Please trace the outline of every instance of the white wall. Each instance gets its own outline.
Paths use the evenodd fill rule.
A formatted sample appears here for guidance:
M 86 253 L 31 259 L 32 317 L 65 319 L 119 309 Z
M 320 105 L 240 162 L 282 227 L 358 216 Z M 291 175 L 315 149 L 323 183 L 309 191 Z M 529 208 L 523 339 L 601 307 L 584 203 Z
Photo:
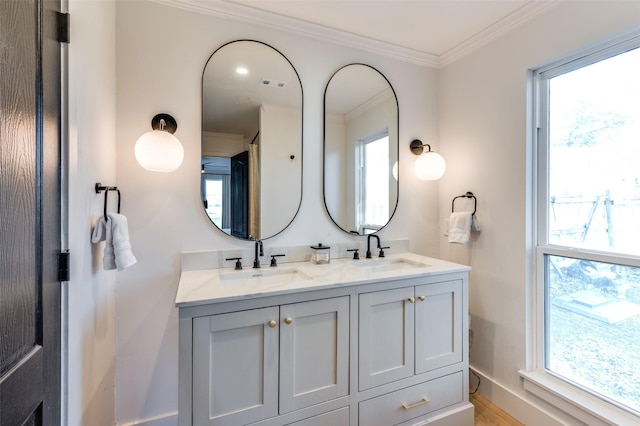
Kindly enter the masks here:
M 339 68 L 351 62 L 367 63 L 382 72 L 394 87 L 399 101 L 400 115 L 400 204 L 392 223 L 381 232 L 382 240 L 411 237 L 411 251 L 434 256 L 438 254 L 437 223 L 437 183 L 418 181 L 412 171 L 415 158 L 407 148 L 411 139 L 419 138 L 437 148 L 437 71 L 340 46 L 238 22 L 227 21 L 144 1 L 117 1 L 117 177 L 123 196 L 123 213 L 128 215 L 131 241 L 138 263 L 129 269 L 118 273 L 116 293 L 116 411 L 118 424 L 175 414 L 177 409 L 178 323 L 174 300 L 180 269 L 180 253 L 185 250 L 250 248 L 250 243 L 236 240 L 215 229 L 200 206 L 200 131 L 202 70 L 211 53 L 224 43 L 238 39 L 255 39 L 269 44 L 281 51 L 291 62 L 301 77 L 304 96 L 304 139 L 303 198 L 299 214 L 287 230 L 264 243 L 266 247 L 357 241 L 357 237 L 339 231 L 325 213 L 322 192 L 322 152 L 323 92 L 328 79 Z M 133 150 L 137 137 L 149 129 L 152 116 L 161 112 L 171 113 L 178 121 L 177 136 L 185 147 L 185 163 L 174 173 L 162 174 L 145 171 L 134 161 Z
M 443 258 L 471 265 L 470 290 L 471 326 L 474 332 L 473 344 L 470 350 L 471 365 L 487 377 L 480 389 L 502 407 L 516 415 L 527 424 L 543 424 L 526 410 L 530 400 L 522 389 L 517 370 L 526 368 L 527 295 L 528 289 L 531 234 L 528 219 L 530 208 L 529 175 L 527 121 L 527 70 L 542 65 L 567 54 L 622 32 L 640 24 L 640 2 L 561 2 L 548 12 L 440 71 L 440 141 L 442 154 L 447 159 L 448 169 L 440 184 L 439 200 L 441 220 L 449 217 L 452 197 L 472 190 L 478 199 L 478 217 L 483 231 L 467 246 L 448 245 L 444 237 L 440 237 L 440 253 Z
M 95 250 L 90 243 L 92 221 L 103 211 L 103 196 L 95 193 L 94 186 L 97 181 L 107 185 L 117 185 L 116 172 L 116 132 L 115 3 L 103 1 L 68 0 L 68 5 L 71 18 L 71 42 L 68 46 L 69 68 L 69 165 L 69 246 L 71 254 L 71 279 L 66 289 L 68 304 L 67 320 L 68 324 L 67 369 L 68 400 L 66 425 L 73 426 L 89 425 L 102 426 L 114 425 L 115 420 L 114 376 L 115 372 L 115 320 L 114 293 L 116 273 L 102 271 L 101 250 Z M 117 198 L 110 195 L 110 202 Z
M 258 145 L 259 151 L 260 195 L 259 199 L 260 223 L 258 238 L 274 236 L 287 226 L 292 220 L 298 209 L 302 190 L 302 154 L 301 137 L 302 133 L 301 112 L 299 108 L 293 109 L 275 105 L 263 104 L 260 109 L 260 139 Z
M 335 222 L 341 224 L 348 224 L 348 206 L 347 189 L 343 183 L 346 182 L 349 175 L 347 168 L 347 158 L 346 125 L 345 116 L 341 114 L 337 114 L 329 113 L 325 119 L 326 127 L 325 131 L 326 145 L 324 153 L 325 157 L 324 169 L 331 171 L 324 178 L 325 205 Z
M 239 153 L 246 149 L 247 142 L 241 134 L 230 134 L 210 132 L 203 132 L 201 136 L 202 144 L 202 155 L 211 156 L 230 157 Z

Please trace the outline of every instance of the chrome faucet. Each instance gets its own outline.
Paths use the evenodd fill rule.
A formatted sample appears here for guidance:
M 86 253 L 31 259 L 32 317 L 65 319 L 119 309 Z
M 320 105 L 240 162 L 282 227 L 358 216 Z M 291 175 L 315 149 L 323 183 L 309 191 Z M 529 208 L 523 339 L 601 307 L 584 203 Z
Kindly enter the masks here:
M 257 269 L 261 267 L 260 266 L 259 256 L 264 256 L 263 245 L 262 241 L 260 240 L 255 240 L 255 253 L 253 265 L 253 268 Z
M 367 239 L 367 247 L 366 256 L 364 256 L 368 259 L 371 259 L 372 257 L 370 247 L 370 241 L 371 237 L 375 237 L 377 240 L 377 248 L 379 249 L 381 248 L 380 239 L 377 235 L 373 234 L 368 234 Z

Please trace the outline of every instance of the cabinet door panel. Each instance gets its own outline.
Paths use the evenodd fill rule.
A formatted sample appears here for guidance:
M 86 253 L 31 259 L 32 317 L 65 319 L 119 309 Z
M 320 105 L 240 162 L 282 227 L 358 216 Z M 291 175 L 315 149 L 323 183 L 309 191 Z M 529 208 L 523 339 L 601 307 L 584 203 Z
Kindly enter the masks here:
M 416 374 L 421 373 L 462 361 L 462 337 L 463 323 L 462 300 L 462 281 L 458 280 L 416 287 Z
M 281 306 L 280 319 L 280 414 L 285 413 L 340 397 L 348 394 L 349 334 L 349 296 L 337 298 L 314 301 Z
M 277 415 L 278 407 L 277 395 L 278 383 L 278 327 L 269 327 L 269 321 L 278 321 L 279 311 L 277 307 L 195 318 L 193 324 L 193 422 L 198 425 L 234 426 L 250 423 Z
M 413 287 L 362 294 L 359 299 L 359 390 L 363 390 L 411 376 L 414 372 L 414 304 L 409 301 L 414 295 Z

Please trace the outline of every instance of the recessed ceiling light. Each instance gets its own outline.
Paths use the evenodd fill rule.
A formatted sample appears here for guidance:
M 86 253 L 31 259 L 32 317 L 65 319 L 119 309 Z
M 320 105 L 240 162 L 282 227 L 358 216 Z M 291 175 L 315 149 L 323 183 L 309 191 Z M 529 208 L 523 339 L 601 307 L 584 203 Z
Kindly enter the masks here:
M 244 75 L 248 74 L 248 70 L 246 68 L 242 67 L 239 67 L 235 69 L 238 74 Z

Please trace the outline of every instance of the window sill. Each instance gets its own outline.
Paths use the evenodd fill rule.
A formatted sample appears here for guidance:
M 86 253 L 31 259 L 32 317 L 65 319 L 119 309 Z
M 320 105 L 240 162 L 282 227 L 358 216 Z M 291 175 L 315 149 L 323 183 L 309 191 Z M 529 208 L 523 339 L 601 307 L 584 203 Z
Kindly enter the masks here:
M 533 371 L 529 372 L 519 371 L 520 376 L 524 379 L 524 390 L 536 396 L 577 419 L 589 425 L 607 425 L 632 426 L 640 424 L 640 417 L 576 387 L 569 384 L 562 380 L 544 372 Z

